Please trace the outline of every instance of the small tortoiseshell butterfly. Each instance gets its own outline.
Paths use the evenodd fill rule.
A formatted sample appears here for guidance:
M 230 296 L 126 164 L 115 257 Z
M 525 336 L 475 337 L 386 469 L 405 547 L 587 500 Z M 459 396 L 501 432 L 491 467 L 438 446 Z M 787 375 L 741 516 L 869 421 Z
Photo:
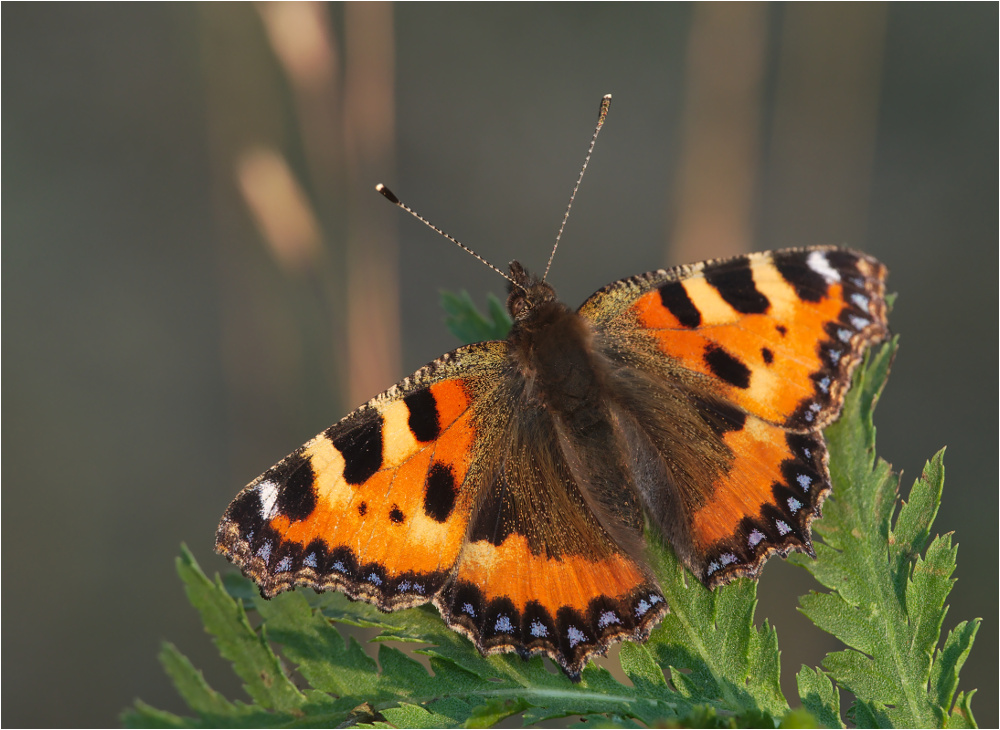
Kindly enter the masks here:
M 230 504 L 217 531 L 217 549 L 257 583 L 266 598 L 298 585 L 338 590 L 388 611 L 433 602 L 449 626 L 470 638 L 483 655 L 515 650 L 523 656 L 548 655 L 576 680 L 589 658 L 620 639 L 644 640 L 668 608 L 643 555 L 643 530 L 647 523 L 660 530 L 689 570 L 709 587 L 758 573 L 769 555 L 812 551 L 810 524 L 831 488 L 822 429 L 837 418 L 853 371 L 867 346 L 887 336 L 884 265 L 863 253 L 818 246 L 749 255 L 652 272 L 617 281 L 597 291 L 575 311 L 558 301 L 551 286 L 512 262 L 507 308 L 514 322 L 507 339 L 464 346 L 437 359 L 347 416 L 258 477 Z

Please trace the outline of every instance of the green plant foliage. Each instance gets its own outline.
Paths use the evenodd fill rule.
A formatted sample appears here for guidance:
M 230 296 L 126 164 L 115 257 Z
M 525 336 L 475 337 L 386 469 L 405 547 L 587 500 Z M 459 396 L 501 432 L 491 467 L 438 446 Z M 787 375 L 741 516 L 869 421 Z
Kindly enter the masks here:
M 959 623 L 938 647 L 958 551 L 949 534 L 930 539 L 932 524 L 940 504 L 944 481 L 943 450 L 932 458 L 900 507 L 898 492 L 899 480 L 885 461 L 876 458 L 872 413 L 888 373 L 895 348 L 884 346 L 858 374 L 840 420 L 826 431 L 835 495 L 824 507 L 824 517 L 814 528 L 821 540 L 816 546 L 817 560 L 792 558 L 831 591 L 824 593 L 812 592 L 800 599 L 801 610 L 819 627 L 840 639 L 849 649 L 827 655 L 822 664 L 837 685 L 855 694 L 856 700 L 848 714 L 857 725 L 865 727 L 966 727 L 975 724 L 969 706 L 970 694 L 956 694 L 959 670 L 969 654 L 980 620 Z M 825 692 L 800 672 L 800 691 L 804 681 L 819 700 Z
M 528 725 L 570 716 L 581 727 L 844 727 L 840 704 L 841 688 L 857 697 L 847 716 L 858 726 L 975 726 L 969 705 L 972 693 L 957 693 L 958 675 L 972 645 L 979 621 L 961 622 L 939 642 L 956 554 L 949 535 L 929 540 L 944 483 L 941 454 L 933 458 L 901 507 L 896 493 L 897 481 L 886 463 L 875 460 L 872 413 L 895 350 L 894 342 L 881 348 L 858 371 L 839 423 L 827 431 L 834 491 L 815 527 L 818 558 L 796 557 L 829 591 L 801 598 L 804 613 L 849 648 L 826 656 L 821 669 L 803 667 L 797 676 L 798 694 L 791 710 L 779 687 L 780 657 L 775 628 L 754 625 L 757 583 L 743 578 L 711 592 L 684 570 L 657 537 L 650 536 L 650 560 L 671 610 L 645 644 L 623 643 L 618 656 L 622 680 L 592 662 L 576 685 L 541 657 L 526 662 L 513 654 L 483 657 L 429 606 L 389 613 L 337 593 L 289 592 L 267 601 L 239 574 L 208 580 L 185 547 L 178 561 L 179 575 L 210 636 L 242 681 L 250 702 L 230 701 L 212 689 L 198 670 L 170 644 L 163 648 L 159 659 L 193 715 L 185 718 L 138 702 L 122 717 L 127 726 L 140 727 L 317 726 L 400 727 L 489 727 L 503 720 Z M 466 297 L 454 297 L 458 320 L 470 325 L 474 339 L 503 336 L 499 318 L 461 315 L 460 309 L 474 309 Z M 378 652 L 370 656 L 358 635 Z M 260 617 L 252 626 L 247 611 Z
M 487 294 L 487 305 L 488 313 L 484 315 L 478 311 L 469 294 L 463 290 L 458 294 L 442 290 L 440 302 L 446 313 L 445 323 L 450 332 L 464 343 L 472 343 L 489 340 L 501 340 L 505 339 L 511 325 L 511 321 L 505 307 L 493 293 Z

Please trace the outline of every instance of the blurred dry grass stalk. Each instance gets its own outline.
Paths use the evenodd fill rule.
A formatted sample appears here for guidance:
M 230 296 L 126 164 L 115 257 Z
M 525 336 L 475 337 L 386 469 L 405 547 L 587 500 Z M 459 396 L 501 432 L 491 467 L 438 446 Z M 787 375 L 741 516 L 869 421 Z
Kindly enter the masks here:
M 305 416 L 330 419 L 330 413 L 360 404 L 400 377 L 398 271 L 395 219 L 372 187 L 383 178 L 392 178 L 395 154 L 393 8 L 386 2 L 342 5 L 342 27 L 336 32 L 331 5 L 308 2 L 202 5 L 202 56 L 208 117 L 208 143 L 215 179 L 213 206 L 216 214 L 223 305 L 222 358 L 232 393 L 234 448 L 253 450 L 253 443 Z M 256 238 L 271 255 L 262 259 L 246 246 Z M 274 262 L 283 276 L 275 276 Z
M 868 208 L 887 8 L 882 4 L 783 4 L 772 119 L 766 119 L 766 65 L 769 42 L 768 5 L 755 3 L 734 4 L 694 4 L 686 63 L 680 164 L 675 183 L 673 229 L 668 232 L 669 260 L 675 264 L 737 254 L 757 248 L 832 243 L 863 246 Z M 766 243 L 757 242 L 755 213 L 761 206 L 759 180 L 767 175 L 770 204 L 782 206 L 783 214 L 772 216 L 778 226 Z M 839 241 L 818 241 L 809 237 L 827 222 L 844 237 Z
M 804 4 L 792 3 L 784 6 L 778 71 L 768 155 L 769 184 L 778 194 L 774 197 L 791 215 L 772 216 L 782 227 L 773 232 L 782 245 L 833 244 L 863 246 L 867 229 L 886 28 L 887 9 L 884 3 L 855 3 Z M 810 240 L 817 230 L 836 230 L 841 240 L 827 241 Z M 808 216 L 795 215 L 794 211 L 810 211 Z
M 399 378 L 401 365 L 400 345 L 398 249 L 394 233 L 396 217 L 373 191 L 370 180 L 387 174 L 394 158 L 395 140 L 394 35 L 391 3 L 345 3 L 344 10 L 346 70 L 344 99 L 345 133 L 349 176 L 355 184 L 349 186 L 350 224 L 347 242 L 348 264 L 348 399 L 351 404 L 362 403 Z
M 283 268 L 297 275 L 306 273 L 319 259 L 320 238 L 319 227 L 304 190 L 289 167 L 285 158 L 272 148 L 250 148 L 241 154 L 237 161 L 237 178 L 241 192 L 247 203 L 250 213 L 262 235 Z
M 705 259 L 709 250 L 712 256 L 727 256 L 749 251 L 752 245 L 754 192 L 758 165 L 763 81 L 767 34 L 766 6 L 758 3 L 728 4 L 694 4 L 687 52 L 685 96 L 682 112 L 682 155 L 677 175 L 676 214 L 674 229 L 669 237 L 673 262 L 684 263 Z

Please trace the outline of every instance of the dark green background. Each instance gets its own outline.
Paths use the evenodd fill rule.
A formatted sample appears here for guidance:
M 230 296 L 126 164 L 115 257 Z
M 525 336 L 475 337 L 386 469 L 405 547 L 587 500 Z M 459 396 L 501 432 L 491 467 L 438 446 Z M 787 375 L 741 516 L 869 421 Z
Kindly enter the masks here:
M 210 63 L 230 57 L 234 92 L 255 100 L 297 170 L 305 168 L 292 100 L 251 5 L 3 5 L 4 434 L 3 451 L 4 725 L 108 725 L 136 697 L 176 711 L 182 707 L 154 658 L 161 640 L 175 641 L 230 696 L 240 695 L 182 594 L 172 563 L 183 540 L 210 571 L 226 568 L 212 553 L 213 529 L 230 498 L 255 475 L 348 410 L 341 383 L 309 356 L 315 333 L 326 328 L 318 308 L 341 300 L 329 277 L 303 281 L 275 267 L 218 165 L 218 139 L 209 134 L 221 104 Z M 610 280 L 680 261 L 667 248 L 680 149 L 686 49 L 694 7 L 687 5 L 407 5 L 395 7 L 396 164 L 341 185 L 342 199 L 318 201 L 329 230 L 384 177 L 400 196 L 497 264 L 514 258 L 543 267 L 602 94 L 614 92 L 614 104 L 550 278 L 573 305 Z M 768 6 L 759 159 L 754 188 L 754 249 L 833 242 L 866 250 L 887 262 L 898 300 L 890 320 L 902 346 L 877 415 L 879 450 L 912 483 L 927 458 L 947 444 L 947 484 L 937 530 L 958 532 L 959 567 L 946 628 L 976 615 L 985 619 L 962 684 L 981 689 L 972 705 L 982 726 L 997 724 L 997 442 L 996 385 L 997 341 L 997 5 L 893 4 L 887 7 L 874 153 L 864 225 L 838 226 L 837 200 L 811 200 L 810 174 L 821 190 L 825 170 L 802 159 L 804 185 L 789 190 L 768 166 L 780 44 L 789 6 Z M 439 320 L 438 288 L 502 292 L 502 281 L 479 264 L 377 200 L 400 240 L 402 356 L 396 379 L 456 345 Z M 775 560 L 761 579 L 761 611 L 777 625 L 787 692 L 797 667 L 837 647 L 795 612 L 795 596 L 813 585 L 804 573 Z M 330 25 L 338 34 L 343 9 L 330 7 Z M 339 239 L 331 232 L 325 239 L 335 264 Z

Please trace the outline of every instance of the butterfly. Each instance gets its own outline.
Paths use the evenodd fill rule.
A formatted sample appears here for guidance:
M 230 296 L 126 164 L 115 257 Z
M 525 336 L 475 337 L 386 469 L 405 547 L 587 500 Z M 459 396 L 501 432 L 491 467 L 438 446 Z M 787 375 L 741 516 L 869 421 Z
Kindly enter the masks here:
M 513 321 L 507 340 L 467 345 L 440 357 L 357 409 L 256 478 L 229 505 L 217 530 L 216 547 L 269 597 L 299 585 L 342 592 L 390 611 L 432 602 L 448 625 L 468 637 L 483 655 L 514 651 L 525 657 L 547 655 L 575 680 L 591 657 L 619 640 L 643 641 L 669 608 L 644 555 L 644 528 L 658 530 L 693 576 L 712 588 L 741 576 L 756 577 L 770 555 L 812 551 L 810 527 L 831 487 L 822 429 L 838 417 L 854 369 L 866 347 L 887 337 L 884 264 L 862 253 L 827 246 L 745 255 L 641 274 L 605 285 L 574 311 L 559 301 L 549 283 L 511 262 L 507 309 Z

